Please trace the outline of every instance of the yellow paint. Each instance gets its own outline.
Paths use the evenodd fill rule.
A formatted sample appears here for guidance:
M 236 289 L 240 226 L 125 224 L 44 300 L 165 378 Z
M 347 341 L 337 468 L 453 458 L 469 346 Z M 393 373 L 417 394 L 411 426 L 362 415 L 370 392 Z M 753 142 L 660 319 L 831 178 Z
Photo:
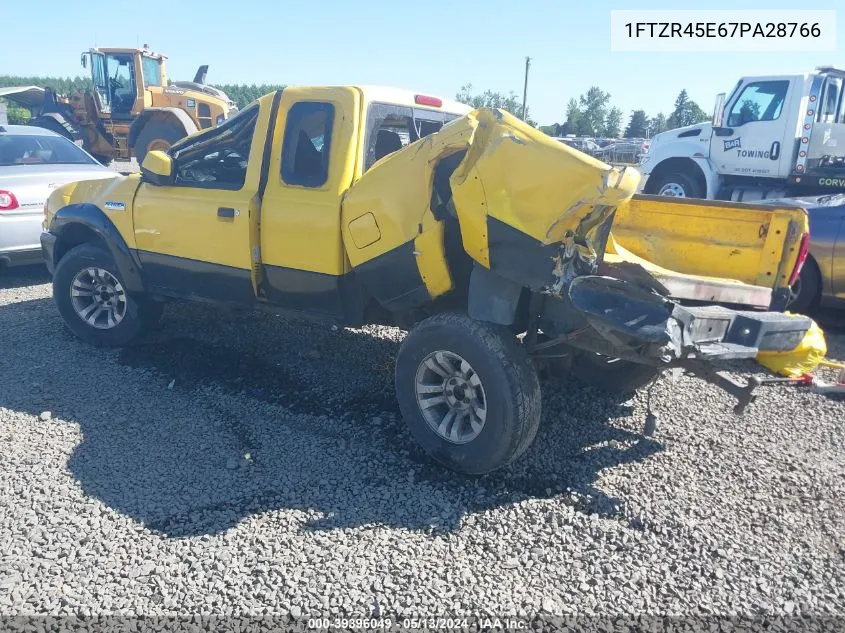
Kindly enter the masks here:
M 378 241 L 382 237 L 374 215 L 368 212 L 356 218 L 349 223 L 349 233 L 356 248 L 360 249 L 370 245 Z
M 795 208 L 701 200 L 688 200 L 651 196 L 635 196 L 630 202 L 617 208 L 612 229 L 613 236 L 618 244 L 635 255 L 663 268 L 685 274 L 732 279 L 743 283 L 772 288 L 786 288 L 797 258 L 801 235 L 809 230 L 809 221 L 805 210 Z M 795 223 L 795 238 L 791 244 L 786 244 L 790 221 Z M 611 243 L 608 252 L 613 253 Z
M 157 175 L 166 177 L 171 175 L 172 167 L 172 162 L 170 158 L 165 152 L 158 150 L 151 150 L 146 154 L 142 167 L 146 170 Z
M 262 204 L 261 229 L 261 253 L 265 264 L 335 275 L 343 274 L 349 269 L 341 234 L 341 198 L 352 182 L 359 139 L 360 90 L 349 87 L 333 88 L 285 88 L 281 101 L 275 131 L 269 171 L 269 178 Z M 286 185 L 281 180 L 281 145 L 288 112 L 293 104 L 302 101 L 331 102 L 335 107 L 328 178 L 326 184 L 318 188 Z
M 431 297 L 435 298 L 451 290 L 453 286 L 452 279 L 445 256 L 444 241 L 444 226 L 442 222 L 437 222 L 427 230 L 417 236 L 414 242 L 415 255 L 419 272 Z

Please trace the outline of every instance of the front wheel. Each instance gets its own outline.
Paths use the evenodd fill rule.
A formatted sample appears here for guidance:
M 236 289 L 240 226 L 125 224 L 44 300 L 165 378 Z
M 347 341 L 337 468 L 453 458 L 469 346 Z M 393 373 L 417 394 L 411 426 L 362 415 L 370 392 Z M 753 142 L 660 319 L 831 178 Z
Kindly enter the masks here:
M 58 309 L 66 325 L 74 335 L 94 346 L 119 347 L 129 343 L 157 321 L 161 314 L 159 306 L 142 298 L 134 297 L 127 292 L 116 265 L 108 252 L 92 244 L 83 244 L 73 248 L 62 257 L 57 266 L 53 278 L 53 296 Z
M 534 365 L 514 336 L 505 328 L 473 320 L 464 314 L 448 313 L 433 316 L 423 321 L 407 335 L 398 352 L 395 374 L 395 388 L 401 412 L 414 438 L 431 457 L 453 470 L 474 475 L 486 473 L 507 465 L 527 450 L 536 435 L 540 419 L 541 403 L 540 385 Z
M 706 193 L 692 175 L 681 171 L 658 175 L 654 180 L 650 179 L 647 182 L 647 193 L 662 196 L 670 197 L 693 198 L 704 198 Z
M 185 129 L 176 120 L 168 120 L 164 121 L 150 121 L 146 123 L 139 133 L 135 143 L 134 149 L 137 162 L 140 167 L 149 151 L 166 151 L 176 142 L 188 135 Z

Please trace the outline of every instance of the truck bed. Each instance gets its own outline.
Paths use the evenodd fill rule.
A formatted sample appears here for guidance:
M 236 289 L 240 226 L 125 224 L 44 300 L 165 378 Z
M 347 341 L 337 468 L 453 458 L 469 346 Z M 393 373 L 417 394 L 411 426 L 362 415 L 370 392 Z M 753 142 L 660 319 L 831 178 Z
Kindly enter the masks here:
M 666 287 L 674 299 L 713 302 L 767 308 L 789 289 L 788 281 L 799 255 L 801 236 L 810 229 L 807 214 L 802 208 L 636 195 L 628 203 L 617 208 L 605 256 L 606 264 L 625 262 L 640 265 Z

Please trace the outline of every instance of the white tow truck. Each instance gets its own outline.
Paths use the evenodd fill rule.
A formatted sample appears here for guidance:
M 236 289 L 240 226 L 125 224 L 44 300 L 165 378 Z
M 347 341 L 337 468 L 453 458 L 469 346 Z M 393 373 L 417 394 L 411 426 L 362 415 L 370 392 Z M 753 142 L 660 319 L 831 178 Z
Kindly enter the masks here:
M 639 166 L 645 178 L 642 191 L 647 194 L 682 197 L 744 201 L 845 192 L 845 99 L 843 93 L 845 70 L 825 66 L 804 74 L 742 77 L 728 96 L 718 95 L 711 122 L 692 125 L 655 135 Z

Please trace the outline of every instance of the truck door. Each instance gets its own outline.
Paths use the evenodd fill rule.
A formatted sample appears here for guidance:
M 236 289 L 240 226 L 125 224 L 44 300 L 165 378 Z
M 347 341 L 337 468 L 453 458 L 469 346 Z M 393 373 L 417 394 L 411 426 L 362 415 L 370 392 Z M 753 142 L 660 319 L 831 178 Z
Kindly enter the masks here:
M 266 137 L 253 138 L 260 107 L 255 103 L 218 127 L 197 136 L 171 153 L 173 160 L 174 184 L 165 186 L 143 183 L 139 186 L 134 205 L 135 239 L 146 282 L 153 290 L 169 296 L 198 298 L 237 304 L 251 303 L 254 299 L 251 274 L 249 208 L 258 188 L 259 169 L 247 169 L 252 162 L 261 163 Z
M 791 98 L 797 87 L 787 78 L 779 79 L 749 80 L 735 92 L 735 97 L 726 105 L 723 126 L 714 130 L 710 147 L 710 158 L 720 174 L 740 176 L 777 178 L 787 177 L 792 152 L 795 123 L 798 104 Z
M 356 309 L 354 286 L 349 274 L 350 268 L 343 246 L 341 231 L 341 198 L 351 184 L 354 175 L 361 131 L 360 118 L 360 92 L 353 88 L 284 88 L 275 125 L 271 157 L 261 209 L 260 244 L 268 300 L 290 309 L 321 313 L 333 318 L 346 318 Z

